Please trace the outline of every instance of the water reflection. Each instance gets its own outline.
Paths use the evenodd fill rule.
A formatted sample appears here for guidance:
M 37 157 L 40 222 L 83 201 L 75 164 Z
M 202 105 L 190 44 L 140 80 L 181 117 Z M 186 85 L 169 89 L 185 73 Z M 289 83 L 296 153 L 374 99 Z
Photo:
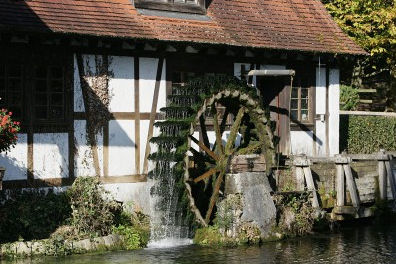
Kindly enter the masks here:
M 260 263 L 362 263 L 396 263 L 396 223 L 376 225 L 351 227 L 334 234 L 317 234 L 313 236 L 272 243 L 267 243 L 259 247 L 243 247 L 227 249 L 221 248 L 203 248 L 195 246 L 161 249 L 148 249 L 125 252 L 115 252 L 103 254 L 75 256 L 60 258 L 45 258 L 21 261 L 20 263 L 30 263 L 34 264 L 45 263 L 68 264 L 80 264 L 95 263 L 99 264 L 112 263 L 124 264 L 129 263 L 155 264 L 192 263 L 226 263 L 230 264 L 239 263 L 253 264 Z

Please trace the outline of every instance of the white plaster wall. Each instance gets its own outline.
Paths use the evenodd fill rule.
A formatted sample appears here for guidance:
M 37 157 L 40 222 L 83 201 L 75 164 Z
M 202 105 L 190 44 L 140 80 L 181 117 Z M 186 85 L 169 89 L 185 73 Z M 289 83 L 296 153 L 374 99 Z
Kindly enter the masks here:
M 86 122 L 85 120 L 74 120 L 74 135 L 76 151 L 75 153 L 74 168 L 75 169 L 74 174 L 76 176 L 95 176 L 95 172 L 91 147 L 87 145 Z M 98 155 L 100 171 L 103 177 L 103 137 L 102 133 L 98 133 L 96 136 Z
M 115 200 L 123 202 L 126 207 L 132 206 L 133 209 L 141 211 L 146 214 L 150 215 L 150 195 L 149 184 L 146 182 L 140 182 L 138 183 L 125 183 L 109 184 L 105 184 L 104 187 L 113 196 Z
M 140 120 L 140 172 L 136 172 L 139 173 L 143 173 L 144 167 L 143 168 L 144 162 L 145 152 L 148 133 L 150 122 L 149 120 Z M 159 136 L 160 134 L 160 129 L 157 127 L 153 127 L 153 137 Z M 157 151 L 157 145 L 152 143 L 150 143 L 150 153 L 153 153 Z M 154 162 L 149 160 L 148 165 L 148 171 L 152 170 L 155 166 Z
M 326 113 L 326 69 L 322 67 L 321 68 L 317 67 L 316 70 L 316 109 L 315 111 L 316 115 L 325 115 Z M 325 118 L 320 119 L 316 121 L 316 136 L 317 140 L 316 145 L 316 156 L 326 156 L 326 123 Z
M 291 144 L 291 153 L 295 155 L 300 154 L 305 154 L 309 156 L 313 156 L 313 132 L 311 131 L 292 131 L 290 132 Z
M 108 170 L 109 176 L 121 176 L 132 175 L 136 173 L 135 162 L 135 134 L 134 129 L 135 123 L 131 120 L 111 120 L 109 123 L 109 159 Z
M 339 153 L 339 112 L 340 90 L 340 83 L 339 79 L 340 74 L 339 69 L 330 69 L 329 74 L 329 147 L 330 155 L 332 156 Z
M 0 166 L 6 169 L 4 178 L 3 179 L 4 181 L 11 180 L 26 180 L 27 178 L 27 134 L 18 134 L 18 138 L 17 143 L 14 148 L 7 152 L 2 152 L 0 155 Z
M 134 57 L 116 56 L 111 56 L 109 59 L 109 71 L 113 73 L 113 76 L 109 80 L 109 91 L 110 99 L 109 108 L 111 112 L 134 112 L 134 74 Z
M 156 76 L 159 58 L 139 58 L 139 88 L 140 96 L 139 100 L 140 108 L 140 112 L 151 112 L 151 108 L 152 106 L 155 86 L 156 80 Z M 157 105 L 157 113 L 161 108 L 166 106 L 166 62 L 164 59 L 163 66 L 161 76 L 160 87 Z
M 68 177 L 69 172 L 68 167 L 68 133 L 40 133 L 38 134 L 34 134 L 33 139 L 33 173 L 35 179 L 56 178 L 63 178 Z
M 82 93 L 79 75 L 78 67 L 77 62 L 76 55 L 74 55 L 74 112 L 83 112 L 85 111 Z

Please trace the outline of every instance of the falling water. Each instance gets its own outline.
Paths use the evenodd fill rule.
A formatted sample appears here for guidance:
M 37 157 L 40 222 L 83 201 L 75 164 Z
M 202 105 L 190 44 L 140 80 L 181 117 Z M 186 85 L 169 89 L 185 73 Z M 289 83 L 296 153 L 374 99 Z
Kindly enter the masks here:
M 155 175 L 150 182 L 152 187 L 150 204 L 151 210 L 151 235 L 150 242 L 148 245 L 149 248 L 155 248 L 172 247 L 191 244 L 193 242 L 189 238 L 189 226 L 185 225 L 183 218 L 183 216 L 178 207 L 178 202 L 179 192 L 177 186 L 176 188 L 177 181 L 173 174 L 173 168 L 174 164 L 163 161 L 158 161 L 154 173 Z

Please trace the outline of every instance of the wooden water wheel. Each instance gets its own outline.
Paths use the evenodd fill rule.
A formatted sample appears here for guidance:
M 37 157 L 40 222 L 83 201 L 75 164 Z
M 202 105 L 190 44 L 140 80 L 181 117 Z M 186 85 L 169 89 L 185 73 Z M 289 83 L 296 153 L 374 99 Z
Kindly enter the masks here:
M 173 87 L 172 95 L 168 95 L 168 106 L 161 109 L 165 114 L 165 120 L 153 124 L 161 130 L 161 135 L 154 137 L 149 141 L 158 145 L 157 151 L 148 157 L 155 162 L 156 168 L 148 175 L 157 181 L 150 190 L 152 194 L 157 193 L 161 198 L 158 203 L 158 208 L 165 207 L 169 204 L 169 200 L 177 199 L 179 213 L 192 221 L 191 216 L 201 225 L 207 226 L 213 218 L 216 207 L 216 202 L 222 190 L 225 176 L 229 168 L 230 161 L 234 155 L 255 153 L 263 155 L 268 170 L 272 167 L 274 155 L 273 137 L 267 113 L 261 105 L 255 90 L 242 81 L 230 76 L 208 76 L 192 80 L 184 85 Z M 171 194 L 167 193 L 169 182 L 174 182 L 179 190 Z
M 263 155 L 270 169 L 273 159 L 273 143 L 272 132 L 264 110 L 260 107 L 260 103 L 242 90 L 231 90 L 224 88 L 204 100 L 202 105 L 198 110 L 194 120 L 191 124 L 191 128 L 188 137 L 188 146 L 189 150 L 185 158 L 185 183 L 190 201 L 190 206 L 200 224 L 204 226 L 208 225 L 213 217 L 216 202 L 222 189 L 225 176 L 229 169 L 231 160 L 234 155 L 258 153 Z M 197 144 L 195 149 L 193 143 Z

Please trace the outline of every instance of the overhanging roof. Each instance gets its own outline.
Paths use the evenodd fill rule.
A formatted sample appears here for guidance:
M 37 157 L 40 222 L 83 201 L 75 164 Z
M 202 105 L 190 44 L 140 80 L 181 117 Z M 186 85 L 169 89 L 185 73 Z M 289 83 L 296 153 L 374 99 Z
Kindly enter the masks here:
M 319 0 L 212 0 L 208 8 L 205 19 L 201 19 L 187 16 L 182 18 L 143 13 L 135 9 L 130 0 L 35 0 L 27 1 L 1 0 L 0 5 L 0 31 L 42 32 L 72 34 L 108 37 L 135 38 L 168 41 L 183 41 L 201 43 L 223 44 L 236 46 L 330 53 L 357 54 L 365 54 L 365 51 L 346 36 L 331 18 Z

